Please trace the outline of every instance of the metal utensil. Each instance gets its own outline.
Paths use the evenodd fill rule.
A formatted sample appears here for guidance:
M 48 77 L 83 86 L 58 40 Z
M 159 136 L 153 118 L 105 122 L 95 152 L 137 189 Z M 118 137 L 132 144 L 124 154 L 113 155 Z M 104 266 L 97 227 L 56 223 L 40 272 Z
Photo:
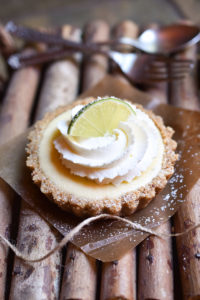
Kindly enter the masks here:
M 42 42 L 53 45 L 58 46 L 68 47 L 68 49 L 79 48 L 81 52 L 86 52 L 91 49 L 96 50 L 100 49 L 102 45 L 118 46 L 126 44 L 133 47 L 138 50 L 142 51 L 149 54 L 160 54 L 165 55 L 179 51 L 187 46 L 192 45 L 200 41 L 200 32 L 198 27 L 194 25 L 185 23 L 175 24 L 170 25 L 161 27 L 151 28 L 146 30 L 140 35 L 138 39 L 133 39 L 126 37 L 116 40 L 107 41 L 95 44 L 90 43 L 90 44 L 77 43 L 77 42 L 66 40 L 59 36 L 58 35 L 41 32 L 37 30 L 16 24 L 10 20 L 5 27 L 8 32 L 16 36 L 28 41 Z
M 154 55 L 150 55 L 142 53 L 121 53 L 114 51 L 110 51 L 109 56 L 117 65 L 124 75 L 133 83 L 143 83 L 156 82 L 177 80 L 181 80 L 190 72 L 194 65 L 194 62 L 191 60 L 187 60 L 175 59 L 161 56 L 161 57 Z
M 200 31 L 198 27 L 194 25 L 181 23 L 179 24 L 174 24 L 162 27 L 155 28 L 151 28 L 146 30 L 139 36 L 137 40 L 126 37 L 119 39 L 119 43 L 126 44 L 147 53 L 152 54 L 165 54 L 165 55 L 177 52 L 183 49 L 188 46 L 196 44 L 200 41 Z
M 190 31 L 189 28 L 194 30 L 194 26 L 182 24 L 178 25 L 173 25 L 161 28 L 154 28 L 146 30 L 141 35 L 138 40 L 123 38 L 119 41 L 109 41 L 99 44 L 84 44 L 66 40 L 57 35 L 42 32 L 32 29 L 14 24 L 13 22 L 9 22 L 6 27 L 8 31 L 26 40 L 37 41 L 41 41 L 51 45 L 46 51 L 30 55 L 18 54 L 11 56 L 8 61 L 10 66 L 16 69 L 29 64 L 35 64 L 45 62 L 64 57 L 75 52 L 80 52 L 87 55 L 96 54 L 101 54 L 108 57 L 115 62 L 126 77 L 133 82 L 141 82 L 153 80 L 157 81 L 179 79 L 183 78 L 187 72 L 189 72 L 193 65 L 192 61 L 175 60 L 168 55 L 172 45 L 174 47 L 178 34 L 182 32 L 183 28 L 187 28 L 186 32 L 187 40 L 183 34 L 179 39 L 179 43 L 176 43 L 176 48 L 177 50 L 177 45 L 182 46 L 183 38 L 185 43 L 194 43 L 200 35 L 193 31 Z M 141 43 L 145 52 L 149 51 L 151 55 L 143 54 L 130 53 L 111 50 L 106 50 L 100 46 L 105 45 L 117 46 L 123 45 L 121 41 L 126 41 L 128 45 L 134 47 L 135 43 Z M 154 52 L 160 51 L 163 53 L 159 55 L 152 55 Z M 154 39 L 149 39 L 149 34 L 154 35 Z M 174 29 L 176 29 L 174 35 L 172 34 Z M 156 60 L 159 64 L 155 64 Z M 155 66 L 151 66 L 153 62 Z M 190 35 L 190 42 L 188 39 Z M 53 47 L 52 45 L 57 45 Z
M 122 53 L 117 51 L 107 50 L 102 50 L 94 51 L 90 49 L 90 54 L 94 54 L 98 53 L 110 58 L 118 67 L 125 76 L 132 82 L 137 83 L 141 83 L 153 81 L 165 81 L 182 79 L 191 69 L 195 63 L 191 60 L 187 60 L 175 59 L 169 57 L 154 55 L 150 55 L 142 53 Z M 8 59 L 8 63 L 12 68 L 17 69 L 29 65 L 37 64 L 63 58 L 70 55 L 70 56 L 76 52 L 80 52 L 80 49 L 69 50 L 65 48 L 55 47 L 54 48 L 50 48 L 45 51 L 39 53 L 25 54 L 27 53 L 14 54 Z

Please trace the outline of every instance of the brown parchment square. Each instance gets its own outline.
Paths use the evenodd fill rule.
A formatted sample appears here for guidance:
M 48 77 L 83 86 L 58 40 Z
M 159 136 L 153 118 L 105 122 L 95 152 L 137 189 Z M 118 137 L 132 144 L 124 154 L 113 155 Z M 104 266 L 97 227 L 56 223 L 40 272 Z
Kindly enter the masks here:
M 132 221 L 148 227 L 153 228 L 166 221 L 175 213 L 180 205 L 184 202 L 187 195 L 200 176 L 200 113 L 166 105 L 156 105 L 153 97 L 135 88 L 127 83 L 108 75 L 98 84 L 93 88 L 81 95 L 81 98 L 89 96 L 114 96 L 127 99 L 135 103 L 139 103 L 148 108 L 152 108 L 155 113 L 163 117 L 165 124 L 171 126 L 175 131 L 174 137 L 178 143 L 178 147 L 179 159 L 175 166 L 175 173 L 169 181 L 165 189 L 144 209 L 137 212 L 128 218 Z M 27 131 L 0 148 L 0 175 L 29 205 L 62 234 L 64 235 L 82 220 L 63 211 L 54 204 L 49 201 L 32 182 L 30 173 L 25 164 L 25 151 Z M 120 221 L 114 220 L 101 220 L 84 228 L 72 241 L 76 245 L 82 249 L 85 253 L 105 262 L 118 259 L 126 252 L 140 243 L 147 235 L 142 232 L 135 231 Z

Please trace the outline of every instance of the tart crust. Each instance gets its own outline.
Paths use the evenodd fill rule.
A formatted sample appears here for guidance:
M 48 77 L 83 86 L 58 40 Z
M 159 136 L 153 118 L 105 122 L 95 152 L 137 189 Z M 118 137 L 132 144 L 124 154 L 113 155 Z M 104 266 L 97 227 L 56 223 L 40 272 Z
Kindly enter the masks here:
M 161 117 L 157 116 L 152 112 L 144 109 L 141 105 L 136 104 L 136 107 L 145 112 L 154 122 L 157 127 L 160 131 L 164 145 L 164 151 L 161 170 L 155 178 L 153 178 L 151 182 L 133 191 L 120 194 L 119 197 L 107 197 L 101 200 L 87 201 L 86 197 L 77 197 L 76 194 L 68 193 L 56 185 L 45 173 L 40 166 L 39 149 L 43 137 L 43 133 L 51 121 L 59 115 L 64 112 L 71 109 L 77 105 L 85 105 L 95 99 L 93 98 L 87 98 L 75 102 L 71 105 L 59 107 L 55 111 L 47 113 L 44 118 L 36 123 L 32 131 L 29 133 L 28 138 L 29 142 L 26 148 L 27 156 L 26 164 L 32 171 L 32 179 L 40 188 L 41 192 L 45 194 L 48 198 L 54 202 L 60 207 L 65 210 L 73 213 L 81 217 L 96 215 L 102 213 L 107 213 L 115 215 L 125 216 L 130 215 L 139 209 L 146 207 L 150 201 L 154 198 L 156 194 L 164 188 L 168 180 L 174 172 L 174 167 L 175 161 L 179 158 L 175 151 L 177 144 L 172 138 L 174 132 L 172 128 L 165 126 Z

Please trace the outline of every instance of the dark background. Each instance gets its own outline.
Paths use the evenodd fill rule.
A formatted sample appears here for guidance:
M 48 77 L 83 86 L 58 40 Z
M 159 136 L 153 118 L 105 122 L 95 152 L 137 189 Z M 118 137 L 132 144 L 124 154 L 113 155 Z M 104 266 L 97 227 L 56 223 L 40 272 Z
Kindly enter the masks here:
M 81 27 L 88 21 L 99 18 L 106 20 L 112 25 L 124 19 L 130 19 L 136 22 L 140 25 L 144 25 L 153 22 L 157 22 L 162 24 L 166 24 L 177 21 L 184 18 L 187 18 L 195 22 L 200 24 L 200 0 L 100 0 L 41 0 L 0 0 L 1 7 L 0 12 L 0 22 L 4 23 L 11 19 L 24 24 L 41 26 L 54 25 L 58 25 L 70 23 Z

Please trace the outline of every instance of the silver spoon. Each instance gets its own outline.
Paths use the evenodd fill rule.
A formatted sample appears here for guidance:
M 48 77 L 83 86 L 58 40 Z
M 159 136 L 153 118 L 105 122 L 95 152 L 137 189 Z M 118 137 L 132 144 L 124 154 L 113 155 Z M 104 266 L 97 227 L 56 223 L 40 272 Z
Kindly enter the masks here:
M 200 31 L 198 27 L 194 25 L 190 24 L 186 24 L 174 24 L 157 28 L 151 28 L 146 30 L 140 35 L 138 39 L 135 40 L 127 37 L 120 38 L 120 43 L 126 44 L 149 54 L 169 54 L 174 53 L 183 49 L 188 46 L 194 45 L 200 41 Z
M 97 51 L 101 51 L 100 47 L 104 45 L 119 46 L 125 44 L 130 45 L 139 50 L 148 54 L 160 54 L 165 55 L 179 51 L 187 46 L 192 45 L 196 43 L 200 40 L 200 32 L 198 27 L 193 25 L 184 23 L 180 24 L 175 24 L 157 28 L 151 28 L 146 30 L 140 35 L 138 39 L 132 39 L 124 37 L 119 40 L 107 41 L 95 44 L 87 44 L 79 43 L 72 41 L 66 40 L 59 36 L 58 35 L 50 34 L 22 26 L 17 25 L 11 21 L 6 24 L 6 30 L 12 34 L 25 40 L 40 42 L 53 45 L 66 47 L 70 50 L 76 49 L 80 49 L 80 51 L 86 53 L 91 51 L 89 50 Z

